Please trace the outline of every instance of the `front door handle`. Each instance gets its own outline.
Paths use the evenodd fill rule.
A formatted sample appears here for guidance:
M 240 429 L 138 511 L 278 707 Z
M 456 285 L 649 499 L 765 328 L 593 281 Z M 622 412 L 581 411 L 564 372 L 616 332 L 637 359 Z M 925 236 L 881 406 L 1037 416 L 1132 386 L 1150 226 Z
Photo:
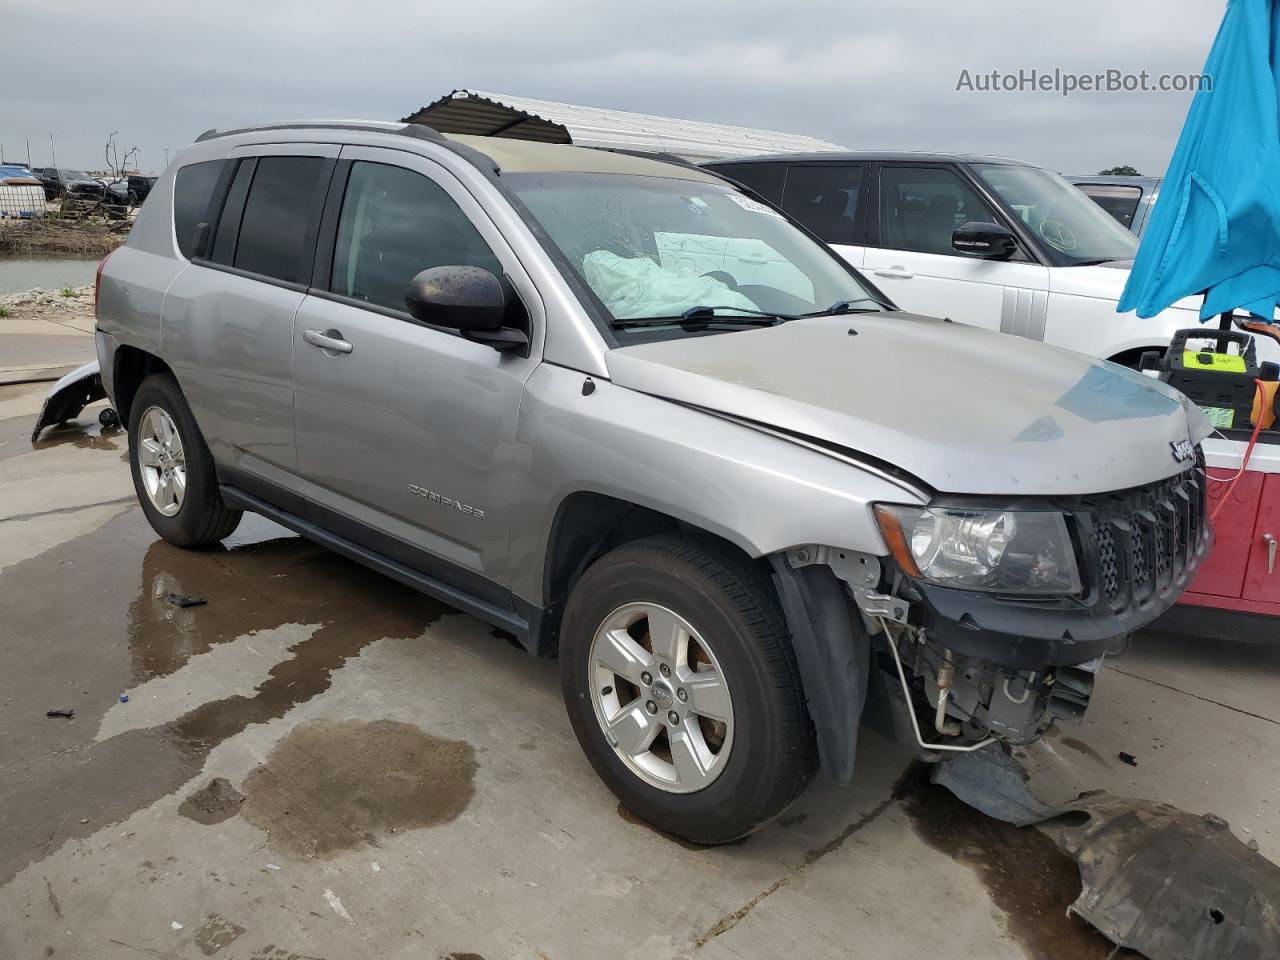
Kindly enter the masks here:
M 327 351 L 344 354 L 350 354 L 353 350 L 353 344 L 343 339 L 339 331 L 331 329 L 326 331 L 311 329 L 305 329 L 302 337 L 307 343 Z
M 751 255 L 745 255 L 737 257 L 740 263 L 751 265 L 764 265 L 768 263 L 767 259 L 763 256 Z
M 1274 574 L 1277 555 L 1278 543 L 1277 538 L 1269 533 L 1263 534 L 1263 541 L 1267 549 L 1267 574 Z
M 888 268 L 878 268 L 873 271 L 876 276 L 897 279 L 909 279 L 914 277 L 913 273 L 900 266 L 893 266 Z

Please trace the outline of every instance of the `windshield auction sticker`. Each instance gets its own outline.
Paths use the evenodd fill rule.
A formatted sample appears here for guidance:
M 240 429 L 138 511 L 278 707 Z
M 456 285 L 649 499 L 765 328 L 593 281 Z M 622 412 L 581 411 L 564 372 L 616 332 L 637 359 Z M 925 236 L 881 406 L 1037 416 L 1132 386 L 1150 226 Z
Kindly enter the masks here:
M 776 217 L 782 219 L 781 214 L 766 205 L 747 197 L 736 194 L 727 194 L 729 199 L 745 210 L 756 213 L 760 213 Z

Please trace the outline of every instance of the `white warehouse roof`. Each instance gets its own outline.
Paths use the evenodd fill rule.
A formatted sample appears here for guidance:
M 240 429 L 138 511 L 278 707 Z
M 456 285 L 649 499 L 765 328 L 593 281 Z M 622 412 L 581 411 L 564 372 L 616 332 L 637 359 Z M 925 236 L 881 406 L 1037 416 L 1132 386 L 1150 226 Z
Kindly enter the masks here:
M 845 149 L 839 145 L 811 137 L 745 127 L 677 119 L 471 90 L 456 90 L 402 119 L 406 123 L 420 123 L 443 133 L 480 135 L 677 155 L 694 161 L 785 152 L 809 152 Z

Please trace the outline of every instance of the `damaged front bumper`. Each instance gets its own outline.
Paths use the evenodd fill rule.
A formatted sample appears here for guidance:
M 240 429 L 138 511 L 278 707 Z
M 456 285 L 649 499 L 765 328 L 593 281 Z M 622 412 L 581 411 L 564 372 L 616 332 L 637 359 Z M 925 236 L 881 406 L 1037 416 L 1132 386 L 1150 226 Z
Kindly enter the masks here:
M 55 383 L 44 403 L 32 431 L 31 439 L 34 444 L 39 438 L 41 433 L 48 427 L 74 419 L 87 406 L 107 396 L 103 383 L 99 363 L 95 360 L 67 374 Z

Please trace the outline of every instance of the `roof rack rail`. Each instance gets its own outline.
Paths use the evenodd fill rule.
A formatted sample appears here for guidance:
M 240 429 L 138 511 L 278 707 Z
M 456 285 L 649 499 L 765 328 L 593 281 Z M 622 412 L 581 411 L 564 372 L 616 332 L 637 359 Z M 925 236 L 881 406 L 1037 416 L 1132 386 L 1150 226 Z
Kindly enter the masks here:
M 397 122 L 347 120 L 323 120 L 296 120 L 226 129 L 211 128 L 200 134 L 194 141 L 198 143 L 226 136 L 280 130 L 317 129 L 330 129 L 380 132 L 439 142 L 445 141 L 443 135 L 433 129 L 420 124 L 405 124 Z

